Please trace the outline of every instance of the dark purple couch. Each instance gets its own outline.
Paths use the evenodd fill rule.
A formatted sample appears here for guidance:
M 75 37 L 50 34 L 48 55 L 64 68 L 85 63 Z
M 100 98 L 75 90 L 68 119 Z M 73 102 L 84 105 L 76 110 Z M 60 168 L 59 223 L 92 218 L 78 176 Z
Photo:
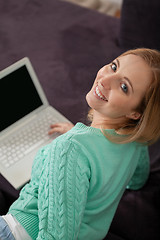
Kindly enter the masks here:
M 0 70 L 20 59 L 25 56 L 29 57 L 35 69 L 50 103 L 74 123 L 78 121 L 86 122 L 86 116 L 88 107 L 85 101 L 85 96 L 92 84 L 98 69 L 105 64 L 111 61 L 126 49 L 136 47 L 148 47 L 155 48 L 160 50 L 159 16 L 160 8 L 159 0 L 153 0 L 150 4 L 150 0 L 124 0 L 121 19 L 107 16 L 69 3 L 56 0 L 47 0 L 43 1 L 37 0 L 25 0 L 21 1 L 17 0 L 1 0 L 0 11 Z M 126 191 L 120 203 L 109 232 L 106 239 L 111 240 L 160 240 L 160 181 L 160 143 L 158 142 L 149 148 L 151 161 L 151 171 L 149 179 L 146 185 L 140 191 Z M 5 214 L 9 206 L 18 196 L 18 192 L 0 175 L 0 214 Z

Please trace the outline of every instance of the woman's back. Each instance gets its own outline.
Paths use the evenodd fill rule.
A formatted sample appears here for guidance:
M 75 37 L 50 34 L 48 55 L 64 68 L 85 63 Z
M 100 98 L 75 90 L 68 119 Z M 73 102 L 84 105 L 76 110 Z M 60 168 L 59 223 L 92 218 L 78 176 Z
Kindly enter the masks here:
M 144 157 L 148 157 L 147 147 L 141 145 L 136 143 L 120 144 L 110 143 L 100 130 L 92 127 L 87 127 L 79 122 L 72 130 L 56 139 L 49 145 L 43 148 L 38 154 L 33 165 L 32 178 L 31 182 L 23 190 L 19 199 L 12 206 L 9 212 L 14 215 L 17 219 L 25 228 L 33 239 L 36 239 L 39 230 L 39 240 L 44 238 L 51 239 L 58 238 L 59 235 L 64 239 L 73 239 L 77 237 L 76 234 L 78 234 L 78 239 L 102 239 L 106 234 L 113 218 L 116 209 L 120 199 L 135 170 L 139 160 Z M 115 134 L 115 130 L 108 130 L 111 134 Z

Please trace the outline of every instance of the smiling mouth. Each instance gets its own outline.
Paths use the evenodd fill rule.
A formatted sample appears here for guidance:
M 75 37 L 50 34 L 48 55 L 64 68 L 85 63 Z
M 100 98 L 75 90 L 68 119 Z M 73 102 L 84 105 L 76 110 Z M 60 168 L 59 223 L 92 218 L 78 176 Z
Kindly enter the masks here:
M 95 88 L 95 92 L 97 96 L 101 99 L 105 101 L 108 101 L 105 97 L 100 91 L 98 87 L 98 86 Z

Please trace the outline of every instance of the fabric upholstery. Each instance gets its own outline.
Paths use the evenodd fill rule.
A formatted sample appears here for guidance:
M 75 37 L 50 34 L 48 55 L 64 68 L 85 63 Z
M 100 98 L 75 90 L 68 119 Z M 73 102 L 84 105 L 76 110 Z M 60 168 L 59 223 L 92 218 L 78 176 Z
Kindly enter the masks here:
M 154 48 L 160 50 L 160 30 L 159 32 L 160 24 L 160 1 L 158 0 L 149 1 L 151 0 L 123 0 L 122 12 L 121 16 L 120 25 L 120 35 L 119 39 L 121 47 L 131 49 L 129 48 L 142 47 Z

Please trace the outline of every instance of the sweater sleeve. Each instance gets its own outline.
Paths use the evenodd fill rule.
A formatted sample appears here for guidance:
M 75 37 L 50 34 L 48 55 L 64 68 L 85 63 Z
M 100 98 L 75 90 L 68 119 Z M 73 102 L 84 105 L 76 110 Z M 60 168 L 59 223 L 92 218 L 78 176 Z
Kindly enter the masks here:
M 143 187 L 145 184 L 149 176 L 150 166 L 149 158 L 148 149 L 147 147 L 143 147 L 141 151 L 140 157 L 135 171 L 126 189 L 137 190 Z
M 43 239 L 53 239 L 57 240 L 64 239 L 77 239 L 82 219 L 84 212 L 87 199 L 87 194 L 89 186 L 89 182 L 90 174 L 89 165 L 87 159 L 85 155 L 77 144 L 73 143 L 69 140 L 61 140 L 54 143 L 49 154 L 49 163 L 48 170 L 44 169 L 40 183 L 39 192 L 39 229 L 38 240 Z

